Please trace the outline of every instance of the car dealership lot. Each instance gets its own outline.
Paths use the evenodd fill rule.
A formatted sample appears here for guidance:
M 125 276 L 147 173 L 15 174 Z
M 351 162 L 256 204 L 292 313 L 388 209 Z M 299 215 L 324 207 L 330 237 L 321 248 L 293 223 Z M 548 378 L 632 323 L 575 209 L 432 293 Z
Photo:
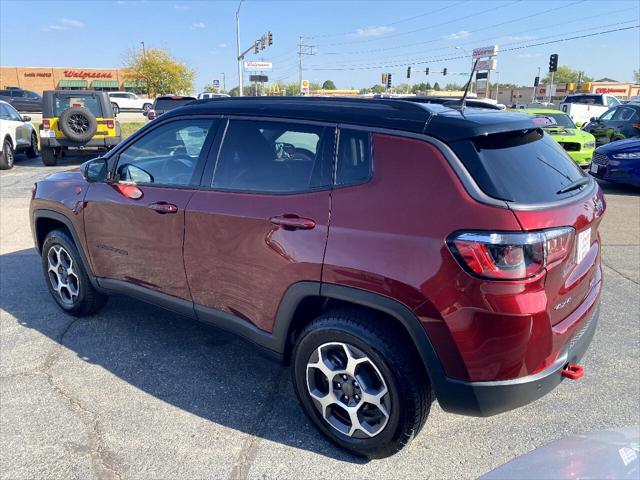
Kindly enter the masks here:
M 44 168 L 39 159 L 18 158 L 14 169 L 0 174 L 0 470 L 5 478 L 64 477 L 136 478 L 201 477 L 254 478 L 370 477 L 375 478 L 472 478 L 538 446 L 568 434 L 637 424 L 640 388 L 638 316 L 640 309 L 640 191 L 628 188 L 607 186 L 608 211 L 601 228 L 605 282 L 600 325 L 583 363 L 587 374 L 577 383 L 566 382 L 546 397 L 521 409 L 486 419 L 447 415 L 434 404 L 429 422 L 411 446 L 396 456 L 380 461 L 367 462 L 344 453 L 325 440 L 305 417 L 294 396 L 288 369 L 267 361 L 241 340 L 128 298 L 114 296 L 99 315 L 79 320 L 62 314 L 48 294 L 28 228 L 28 204 L 31 184 L 43 175 L 80 163 L 78 157 L 68 156 L 56 168 Z

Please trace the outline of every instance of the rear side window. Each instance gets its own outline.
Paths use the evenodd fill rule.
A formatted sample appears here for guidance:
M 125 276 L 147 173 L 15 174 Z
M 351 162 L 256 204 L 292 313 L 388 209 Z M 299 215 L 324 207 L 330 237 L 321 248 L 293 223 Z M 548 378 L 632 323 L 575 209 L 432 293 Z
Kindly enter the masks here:
M 336 185 L 340 186 L 353 185 L 367 182 L 371 175 L 372 166 L 370 133 L 356 130 L 341 129 L 339 135 L 339 144 L 336 174 Z
M 579 194 L 580 188 L 564 193 L 557 193 L 562 189 L 585 175 L 550 136 L 539 129 L 526 130 L 496 134 L 455 142 L 452 146 L 482 190 L 494 198 L 526 204 L 552 202 Z

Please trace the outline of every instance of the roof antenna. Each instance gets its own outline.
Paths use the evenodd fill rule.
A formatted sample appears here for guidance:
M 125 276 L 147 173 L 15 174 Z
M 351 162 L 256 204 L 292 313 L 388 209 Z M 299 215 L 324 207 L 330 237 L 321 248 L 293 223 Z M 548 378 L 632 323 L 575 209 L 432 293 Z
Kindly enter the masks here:
M 468 81 L 465 88 L 463 96 L 461 102 L 461 111 L 464 111 L 464 109 L 466 105 L 466 100 L 468 92 L 469 89 L 473 78 L 474 72 L 475 74 L 477 64 L 479 60 L 479 58 L 478 57 L 474 63 L 473 68 Z

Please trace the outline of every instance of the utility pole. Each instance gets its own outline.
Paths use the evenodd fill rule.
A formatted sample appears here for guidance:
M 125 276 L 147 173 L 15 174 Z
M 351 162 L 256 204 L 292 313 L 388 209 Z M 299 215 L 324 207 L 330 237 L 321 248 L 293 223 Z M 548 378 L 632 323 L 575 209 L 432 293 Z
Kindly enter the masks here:
M 313 50 L 313 45 L 308 45 L 304 44 L 304 37 L 300 35 L 299 40 L 299 46 L 298 44 L 299 49 L 298 53 L 299 57 L 299 87 L 301 91 L 302 86 L 303 74 L 303 55 L 314 55 Z
M 223 81 L 223 90 L 226 91 L 226 76 L 225 72 L 220 72 L 222 73 Z
M 241 5 L 243 0 L 240 0 L 236 13 L 236 28 L 237 50 L 238 73 L 239 91 L 239 96 L 243 96 L 243 83 L 242 64 L 242 60 L 240 42 L 240 22 L 239 18 Z
M 497 101 L 498 99 L 499 81 L 499 71 L 496 71 L 496 96 L 495 100 Z
M 143 55 L 143 63 L 146 63 L 146 54 L 145 45 L 144 41 L 139 42 L 141 43 Z M 149 82 L 145 75 L 146 85 L 146 89 L 147 97 L 150 98 L 150 95 Z

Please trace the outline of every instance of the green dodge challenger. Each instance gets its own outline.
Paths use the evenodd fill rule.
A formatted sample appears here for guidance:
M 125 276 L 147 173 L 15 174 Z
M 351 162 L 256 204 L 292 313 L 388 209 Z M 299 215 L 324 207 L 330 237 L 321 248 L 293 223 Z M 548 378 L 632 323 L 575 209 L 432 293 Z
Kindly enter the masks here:
M 551 109 L 522 109 L 517 112 L 528 114 L 537 117 L 545 117 L 550 119 L 556 123 L 542 128 L 553 137 L 563 148 L 572 159 L 579 165 L 584 166 L 588 165 L 591 161 L 595 146 L 595 137 L 577 127 L 568 115 L 560 111 Z

